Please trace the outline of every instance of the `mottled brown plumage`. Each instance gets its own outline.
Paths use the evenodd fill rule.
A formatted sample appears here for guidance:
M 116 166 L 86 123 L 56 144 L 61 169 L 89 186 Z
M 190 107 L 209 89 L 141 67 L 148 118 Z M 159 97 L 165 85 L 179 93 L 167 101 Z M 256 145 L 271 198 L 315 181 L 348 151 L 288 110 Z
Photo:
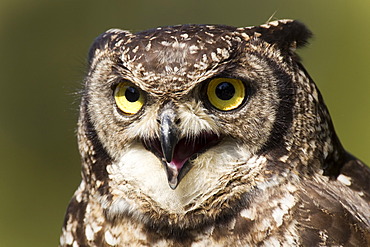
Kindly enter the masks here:
M 91 48 L 88 61 L 89 68 L 81 101 L 78 129 L 79 146 L 82 159 L 82 182 L 71 201 L 67 211 L 60 242 L 61 246 L 307 246 L 370 246 L 370 169 L 344 150 L 335 133 L 328 111 L 316 86 L 301 64 L 295 50 L 306 43 L 311 34 L 302 23 L 290 20 L 281 20 L 255 27 L 239 28 L 226 26 L 188 25 L 158 28 L 134 34 L 117 29 L 108 31 L 97 38 Z

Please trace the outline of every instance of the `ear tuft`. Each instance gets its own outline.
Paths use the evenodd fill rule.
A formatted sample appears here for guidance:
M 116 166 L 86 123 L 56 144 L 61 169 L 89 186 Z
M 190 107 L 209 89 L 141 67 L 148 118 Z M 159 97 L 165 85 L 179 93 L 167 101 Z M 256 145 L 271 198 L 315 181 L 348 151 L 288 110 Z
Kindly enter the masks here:
M 93 61 L 93 60 L 99 52 L 103 50 L 106 51 L 108 50 L 113 51 L 113 50 L 118 48 L 117 44 L 122 43 L 122 41 L 126 41 L 132 34 L 128 31 L 126 31 L 118 29 L 111 29 L 107 31 L 98 36 L 94 41 L 90 48 L 88 55 L 88 64 L 91 65 Z
M 308 40 L 312 35 L 311 31 L 302 23 L 298 21 L 286 19 L 287 20 L 282 20 L 274 21 L 258 26 L 246 28 L 244 29 L 247 34 L 251 36 L 256 36 L 265 41 L 272 44 L 276 44 L 280 49 L 285 50 L 289 50 L 301 47 L 307 44 Z

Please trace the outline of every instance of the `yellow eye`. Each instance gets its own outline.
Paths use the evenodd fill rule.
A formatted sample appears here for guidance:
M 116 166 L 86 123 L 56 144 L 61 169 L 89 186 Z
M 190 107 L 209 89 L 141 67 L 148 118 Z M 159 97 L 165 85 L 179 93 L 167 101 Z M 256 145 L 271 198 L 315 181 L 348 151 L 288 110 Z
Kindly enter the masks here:
M 229 78 L 215 78 L 210 81 L 207 88 L 207 96 L 209 101 L 213 106 L 222 111 L 229 111 L 235 109 L 240 106 L 243 102 L 245 98 L 245 88 L 244 84 L 241 80 L 237 79 Z
M 136 86 L 130 82 L 126 81 L 119 83 L 115 89 L 114 94 L 114 96 L 116 103 L 120 110 L 127 114 L 132 115 L 138 112 L 142 107 L 145 102 L 145 98 L 142 91 Z

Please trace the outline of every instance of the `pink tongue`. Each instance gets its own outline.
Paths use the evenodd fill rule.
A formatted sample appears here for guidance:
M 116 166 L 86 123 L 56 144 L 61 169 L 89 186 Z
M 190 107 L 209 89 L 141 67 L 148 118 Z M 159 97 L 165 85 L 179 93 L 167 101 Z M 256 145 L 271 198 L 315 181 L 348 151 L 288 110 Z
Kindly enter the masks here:
M 218 142 L 219 137 L 214 134 L 209 135 L 205 134 L 194 139 L 190 139 L 190 140 L 186 138 L 180 140 L 177 144 L 174 151 L 173 157 L 170 163 L 172 167 L 176 167 L 178 171 L 181 170 L 181 169 L 188 159 L 194 154 L 202 151 L 208 147 L 212 146 L 217 142 Z
M 176 167 L 178 171 L 179 170 L 183 167 L 184 163 L 195 153 L 199 151 L 201 148 L 198 144 L 193 141 L 185 140 L 187 139 L 181 139 L 177 144 L 174 151 L 173 157 L 170 163 L 171 165 Z

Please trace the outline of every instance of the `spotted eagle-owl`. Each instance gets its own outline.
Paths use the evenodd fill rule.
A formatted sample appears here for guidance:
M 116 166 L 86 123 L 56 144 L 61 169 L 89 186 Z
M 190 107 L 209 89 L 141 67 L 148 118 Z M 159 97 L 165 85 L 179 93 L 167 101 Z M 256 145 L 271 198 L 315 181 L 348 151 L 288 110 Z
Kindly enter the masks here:
M 89 53 L 87 74 L 81 101 L 78 128 L 79 147 L 82 158 L 82 181 L 68 206 L 61 238 L 61 246 L 308 246 L 370 246 L 370 171 L 365 165 L 345 151 L 336 135 L 328 111 L 316 86 L 300 62 L 295 50 L 306 43 L 311 34 L 302 23 L 290 20 L 280 20 L 259 26 L 242 28 L 218 25 L 183 25 L 158 28 L 133 34 L 129 32 L 116 29 L 105 32 L 95 40 Z

